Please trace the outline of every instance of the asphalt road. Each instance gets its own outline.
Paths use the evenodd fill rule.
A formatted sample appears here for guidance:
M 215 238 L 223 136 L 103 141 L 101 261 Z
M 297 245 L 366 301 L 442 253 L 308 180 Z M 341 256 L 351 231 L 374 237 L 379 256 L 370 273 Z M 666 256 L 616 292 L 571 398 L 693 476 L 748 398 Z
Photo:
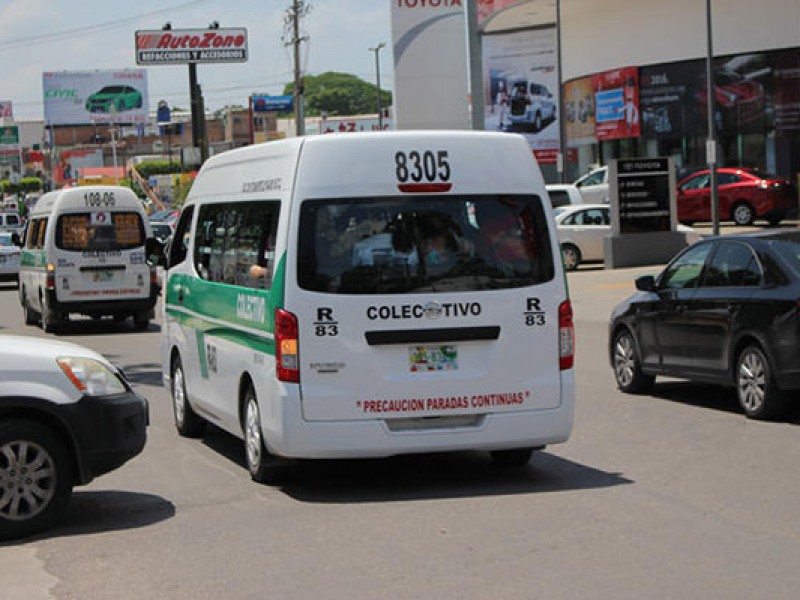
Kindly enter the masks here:
M 497 470 L 483 453 L 407 457 L 384 460 L 300 463 L 287 483 L 276 487 L 254 485 L 245 470 L 242 443 L 216 430 L 201 440 L 180 439 L 173 429 L 168 393 L 160 386 L 157 321 L 145 332 L 133 332 L 129 325 L 80 323 L 58 337 L 94 348 L 120 364 L 151 405 L 150 439 L 143 454 L 125 466 L 76 491 L 64 524 L 42 536 L 0 546 L 1 598 L 139 599 L 144 598 L 436 599 L 619 598 L 793 598 L 800 587 L 800 513 L 796 499 L 800 483 L 800 412 L 775 423 L 747 421 L 739 412 L 732 391 L 674 381 L 661 381 L 651 396 L 625 396 L 616 390 L 606 356 L 606 322 L 612 306 L 631 291 L 634 276 L 657 268 L 623 269 L 582 268 L 568 276 L 576 316 L 578 397 L 575 431 L 570 442 L 541 451 L 525 470 Z M 0 286 L 0 332 L 45 336 L 39 328 L 24 326 L 15 288 Z

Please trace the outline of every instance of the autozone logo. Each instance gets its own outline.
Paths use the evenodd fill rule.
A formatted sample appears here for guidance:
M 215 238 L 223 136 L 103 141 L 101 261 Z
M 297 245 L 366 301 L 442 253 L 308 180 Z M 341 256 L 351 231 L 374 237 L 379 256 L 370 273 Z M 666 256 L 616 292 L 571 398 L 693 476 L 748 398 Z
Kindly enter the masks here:
M 137 50 L 182 49 L 243 48 L 246 44 L 247 38 L 245 33 L 229 34 L 221 33 L 217 31 L 204 31 L 199 33 L 176 33 L 171 32 L 149 33 L 141 33 L 137 35 Z

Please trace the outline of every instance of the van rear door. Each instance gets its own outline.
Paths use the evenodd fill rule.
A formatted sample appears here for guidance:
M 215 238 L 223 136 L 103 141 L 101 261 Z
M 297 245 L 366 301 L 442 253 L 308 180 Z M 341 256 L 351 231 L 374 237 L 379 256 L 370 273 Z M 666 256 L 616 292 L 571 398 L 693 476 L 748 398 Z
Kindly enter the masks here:
M 54 264 L 57 299 L 62 302 L 91 301 L 129 299 L 147 297 L 150 292 L 150 277 L 145 254 L 146 227 L 141 213 L 135 210 L 119 208 L 115 209 L 105 208 L 97 210 L 79 209 L 61 213 L 56 216 Z
M 309 420 L 345 420 L 448 416 L 478 419 L 484 413 L 550 409 L 562 401 L 559 362 L 559 304 L 566 300 L 565 284 L 558 268 L 548 214 L 539 196 L 486 194 L 386 197 L 308 200 L 302 203 L 297 244 L 297 285 L 287 285 L 286 308 L 297 316 L 301 391 L 304 417 Z

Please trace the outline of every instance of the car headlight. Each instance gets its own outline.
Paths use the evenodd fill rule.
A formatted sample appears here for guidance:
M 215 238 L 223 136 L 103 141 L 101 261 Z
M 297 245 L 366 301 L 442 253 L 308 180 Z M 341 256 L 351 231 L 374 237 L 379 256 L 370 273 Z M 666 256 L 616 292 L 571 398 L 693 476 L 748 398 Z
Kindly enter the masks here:
M 127 389 L 114 372 L 101 362 L 92 359 L 80 357 L 60 357 L 55 360 L 70 382 L 81 392 L 90 396 L 106 395 L 124 393 Z

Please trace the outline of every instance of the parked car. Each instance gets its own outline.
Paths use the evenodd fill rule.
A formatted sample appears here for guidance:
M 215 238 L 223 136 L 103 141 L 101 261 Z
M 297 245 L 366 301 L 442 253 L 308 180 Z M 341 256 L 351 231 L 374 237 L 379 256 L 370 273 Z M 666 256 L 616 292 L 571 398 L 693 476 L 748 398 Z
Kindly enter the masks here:
M 717 168 L 720 220 L 732 220 L 738 225 L 750 225 L 757 219 L 765 219 L 772 225 L 776 225 L 785 218 L 788 211 L 797 208 L 797 192 L 795 187 L 790 181 L 756 169 L 734 168 Z M 693 174 L 679 182 L 677 194 L 678 221 L 688 224 L 698 221 L 708 221 L 712 219 L 711 210 L 710 169 L 704 169 Z
M 17 212 L 0 212 L 0 232 L 4 231 L 16 233 L 21 236 L 24 231 L 24 222 Z
M 16 233 L 6 232 L 0 232 L 0 281 L 15 281 L 18 286 L 19 278 L 20 254 L 20 249 L 18 245 L 19 239 Z
M 161 221 L 150 221 L 150 225 L 154 236 L 161 244 L 165 244 L 172 235 L 173 233 L 173 226 L 167 222 Z
M 135 88 L 127 85 L 110 85 L 102 88 L 98 91 L 88 96 L 85 107 L 88 112 L 110 112 L 113 110 L 120 112 L 133 109 L 141 108 L 143 104 L 143 98 L 141 92 Z
M 578 179 L 574 183 L 583 197 L 585 203 L 608 203 L 610 196 L 607 167 L 601 167 L 591 171 Z
M 759 419 L 775 416 L 788 406 L 791 398 L 797 399 L 800 386 L 800 230 L 784 230 L 757 234 L 717 237 L 702 241 L 680 252 L 657 277 L 646 275 L 636 279 L 637 292 L 613 309 L 609 327 L 609 355 L 618 387 L 626 393 L 647 393 L 652 389 L 657 376 L 662 375 L 735 387 L 739 404 L 747 417 Z
M 555 212 L 555 218 L 564 265 L 567 270 L 575 270 L 581 263 L 590 262 L 604 262 L 604 239 L 611 235 L 611 214 L 609 204 L 581 204 L 577 205 L 558 207 Z M 679 225 L 678 231 L 684 233 L 688 245 L 700 240 L 700 235 L 690 227 Z
M 580 192 L 576 186 L 572 184 L 548 184 L 546 187 L 553 208 L 578 204 L 582 204 L 584 200 Z
M 0 335 L 0 540 L 24 537 L 48 528 L 60 520 L 70 500 L 73 486 L 88 484 L 92 479 L 117 468 L 141 452 L 145 444 L 148 421 L 148 405 L 146 400 L 133 391 L 120 370 L 95 351 L 70 343 L 22 336 Z
M 511 130 L 520 130 L 538 132 L 545 126 L 556 119 L 557 112 L 556 107 L 556 102 L 551 92 L 543 84 L 531 83 L 524 79 L 519 79 L 512 82 L 509 100 L 510 109 L 508 115 Z
M 165 209 L 153 213 L 148 216 L 149 222 L 164 222 L 171 226 L 174 229 L 176 223 L 180 212 L 179 210 L 171 209 Z

